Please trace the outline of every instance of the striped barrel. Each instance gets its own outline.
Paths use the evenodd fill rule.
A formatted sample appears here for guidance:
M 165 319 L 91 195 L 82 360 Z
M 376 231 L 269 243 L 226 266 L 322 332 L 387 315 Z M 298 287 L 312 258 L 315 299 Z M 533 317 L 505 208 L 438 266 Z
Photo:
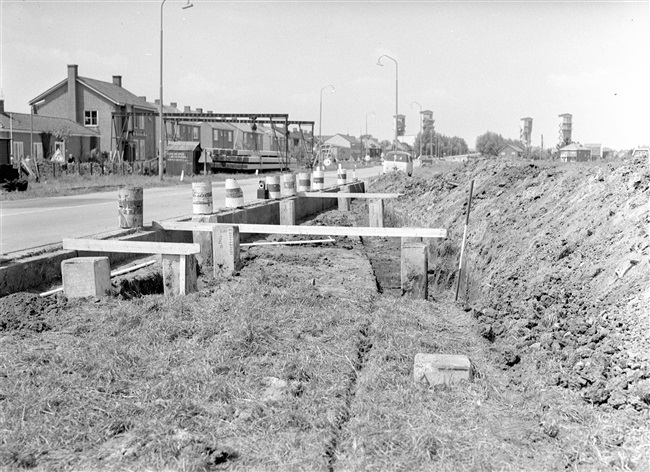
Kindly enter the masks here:
M 339 167 L 337 175 L 337 185 L 345 185 L 347 182 L 347 170 L 342 168 L 340 164 Z
M 243 193 L 241 188 L 235 179 L 226 179 L 225 186 L 225 204 L 226 208 L 235 208 L 243 206 L 244 202 Z
M 193 214 L 197 215 L 206 214 L 211 214 L 213 209 L 213 199 L 211 182 L 192 182 L 193 210 Z
M 281 194 L 283 196 L 294 196 L 296 193 L 296 178 L 294 174 L 283 174 L 281 180 L 282 181 Z
M 280 180 L 280 176 L 267 176 L 266 179 L 267 187 L 269 194 L 269 199 L 276 199 L 281 197 Z
M 325 174 L 324 170 L 315 170 L 313 173 L 313 183 L 312 188 L 314 191 L 319 190 L 323 190 L 324 188 L 324 182 Z
M 139 187 L 127 187 L 118 189 L 118 219 L 120 228 L 134 228 L 143 226 L 143 188 Z
M 311 176 L 309 172 L 304 172 L 306 173 L 299 173 L 298 175 L 298 179 L 297 188 L 298 192 L 309 192 L 311 189 Z

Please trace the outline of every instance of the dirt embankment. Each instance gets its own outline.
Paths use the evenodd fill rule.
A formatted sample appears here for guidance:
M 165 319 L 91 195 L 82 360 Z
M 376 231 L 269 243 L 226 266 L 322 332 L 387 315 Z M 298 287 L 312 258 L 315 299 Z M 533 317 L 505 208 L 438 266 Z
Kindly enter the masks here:
M 585 401 L 614 408 L 646 410 L 650 407 L 650 327 L 649 258 L 650 250 L 648 201 L 650 196 L 650 167 L 646 160 L 630 160 L 613 163 L 538 163 L 488 160 L 480 160 L 466 164 L 449 174 L 432 176 L 424 170 L 411 179 L 399 174 L 379 177 L 372 185 L 373 191 L 402 191 L 407 195 L 389 206 L 389 212 L 404 225 L 449 228 L 450 240 L 432 245 L 439 255 L 430 261 L 430 273 L 436 274 L 438 283 L 452 284 L 465 218 L 457 209 L 465 207 L 471 179 L 475 180 L 467 247 L 469 282 L 460 295 L 467 300 L 467 308 L 478 320 L 482 336 L 491 341 L 501 357 L 505 369 L 535 369 L 551 383 L 579 391 Z

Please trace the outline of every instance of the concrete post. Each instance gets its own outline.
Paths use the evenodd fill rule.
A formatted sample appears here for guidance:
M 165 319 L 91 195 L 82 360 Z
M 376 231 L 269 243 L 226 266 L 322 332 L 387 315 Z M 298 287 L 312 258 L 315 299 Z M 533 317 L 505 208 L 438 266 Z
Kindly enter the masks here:
M 344 198 L 340 197 L 339 199 L 338 197 L 338 210 L 341 211 L 350 211 L 351 203 L 351 199 L 349 198 Z M 341 192 L 350 192 L 350 185 L 346 185 L 346 186 L 341 187 Z
M 368 201 L 369 211 L 369 227 L 384 227 L 384 203 L 383 199 L 372 199 Z
M 164 292 L 165 296 L 169 296 L 184 295 L 198 291 L 197 280 L 197 262 L 194 255 L 166 255 L 162 255 L 163 278 Z
M 196 255 L 197 262 L 200 266 L 211 265 L 212 263 L 212 233 L 205 231 L 193 231 L 193 243 L 199 244 L 201 248 L 200 253 Z M 199 216 L 197 215 L 192 217 L 192 222 L 203 223 L 217 223 L 218 219 L 217 215 L 203 215 Z
M 280 201 L 280 225 L 292 225 L 292 226 L 296 224 L 296 198 L 291 198 L 289 199 L 284 199 Z
M 213 271 L 215 277 L 229 277 L 239 270 L 240 266 L 240 241 L 239 228 L 236 226 L 215 226 L 212 233 L 213 247 Z
M 426 300 L 428 297 L 428 278 L 427 274 L 428 268 L 428 246 L 424 243 L 406 243 L 402 245 L 401 256 L 401 278 L 402 296 L 413 299 L 422 299 Z

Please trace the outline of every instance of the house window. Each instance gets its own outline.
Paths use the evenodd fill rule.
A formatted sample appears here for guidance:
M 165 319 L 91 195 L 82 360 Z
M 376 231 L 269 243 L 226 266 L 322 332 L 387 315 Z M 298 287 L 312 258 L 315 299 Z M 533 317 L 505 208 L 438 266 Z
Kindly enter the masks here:
M 17 162 L 24 158 L 24 143 L 15 141 L 13 143 L 13 156 L 14 162 Z
M 232 131 L 228 131 L 228 138 L 227 138 L 229 142 L 232 142 L 233 138 Z
M 199 138 L 199 129 L 196 127 L 194 127 L 192 131 L 193 140 L 198 140 Z
M 33 143 L 34 148 L 33 151 L 33 155 L 38 161 L 42 161 L 43 159 L 43 148 L 42 143 Z
M 63 159 L 63 163 L 64 162 L 68 161 L 65 155 L 65 143 L 62 141 L 58 141 L 54 143 L 55 155 L 58 153 L 61 157 Z
M 219 130 L 213 130 L 213 141 L 219 141 Z
M 139 143 L 139 159 L 144 160 L 146 159 L 146 146 L 145 148 L 146 143 L 145 140 L 140 140 Z
M 97 111 L 95 110 L 85 110 L 84 115 L 84 125 L 87 126 L 97 126 L 98 124 L 98 120 Z

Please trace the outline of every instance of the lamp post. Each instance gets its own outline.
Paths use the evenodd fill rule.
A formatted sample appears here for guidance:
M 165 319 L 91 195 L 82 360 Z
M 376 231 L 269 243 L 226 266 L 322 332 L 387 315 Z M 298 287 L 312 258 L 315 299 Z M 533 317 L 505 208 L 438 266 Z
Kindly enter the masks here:
M 163 168 L 164 160 L 165 142 L 166 136 L 163 115 L 163 8 L 166 0 L 162 0 L 160 10 L 160 105 L 159 109 L 160 131 L 160 140 L 158 165 L 159 169 L 159 179 L 163 181 Z M 181 9 L 187 9 L 193 7 L 193 4 L 188 0 L 187 3 Z
M 413 102 L 412 101 L 411 106 L 412 108 L 414 104 L 418 106 L 420 110 L 419 114 L 420 124 L 419 148 L 419 156 L 421 159 L 422 153 L 422 143 L 423 137 L 422 130 L 423 132 L 422 125 L 423 125 L 422 120 L 422 106 L 417 102 Z
M 382 67 L 381 58 L 385 57 L 391 60 L 395 63 L 395 86 L 396 91 L 395 93 L 396 99 L 395 124 L 395 140 L 394 144 L 395 150 L 397 150 L 398 134 L 398 64 L 396 60 L 390 56 L 386 55 L 383 55 L 378 58 L 377 65 Z
M 367 143 L 368 137 L 368 116 L 372 115 L 374 118 L 375 114 L 374 112 L 370 112 L 366 114 L 365 125 L 365 138 Z M 365 155 L 366 148 L 364 142 L 364 148 L 363 150 Z
M 323 91 L 331 87 L 332 89 L 331 93 L 333 93 L 337 90 L 335 88 L 331 83 L 320 90 L 320 101 L 319 124 L 319 149 L 318 154 L 319 166 L 322 166 L 322 111 L 323 95 Z

